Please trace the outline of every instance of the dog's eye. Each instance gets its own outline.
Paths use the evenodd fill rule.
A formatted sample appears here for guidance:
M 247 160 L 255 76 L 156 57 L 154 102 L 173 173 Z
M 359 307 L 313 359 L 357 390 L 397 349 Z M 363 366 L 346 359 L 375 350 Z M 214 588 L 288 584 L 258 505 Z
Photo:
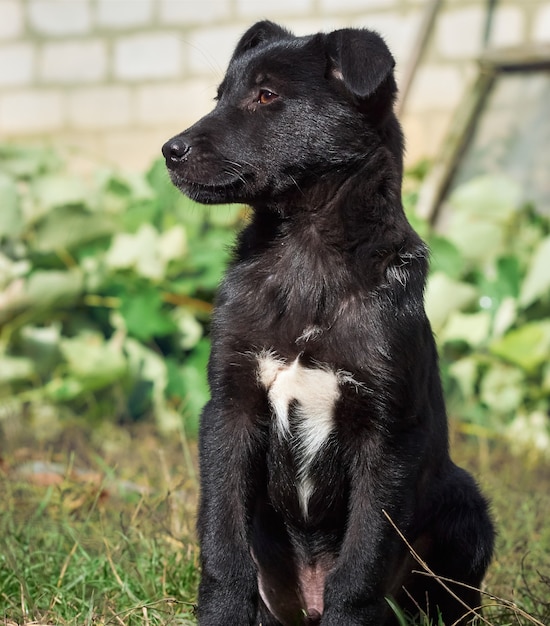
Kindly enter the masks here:
M 260 104 L 265 105 L 270 103 L 279 97 L 278 96 L 278 95 L 268 90 L 264 89 L 262 89 L 259 94 L 257 102 Z

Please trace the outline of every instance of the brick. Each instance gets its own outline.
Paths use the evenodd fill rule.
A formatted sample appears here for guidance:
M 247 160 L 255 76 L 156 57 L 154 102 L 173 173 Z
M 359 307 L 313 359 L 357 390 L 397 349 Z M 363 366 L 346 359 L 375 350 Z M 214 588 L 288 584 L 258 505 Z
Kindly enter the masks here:
M 31 83 L 33 78 L 34 63 L 35 55 L 33 46 L 25 43 L 15 43 L 1 46 L 0 49 L 0 86 L 20 86 Z
M 84 34 L 90 31 L 92 27 L 92 18 L 89 0 L 30 0 L 28 7 L 29 22 L 33 29 L 40 34 L 56 36 L 79 34 Z
M 416 73 L 407 101 L 407 110 L 412 113 L 428 111 L 453 109 L 460 102 L 465 88 L 465 80 L 457 67 L 440 65 L 422 65 Z
M 540 7 L 535 17 L 532 38 L 533 36 L 534 41 L 541 43 L 550 43 L 550 5 L 547 5 Z
M 167 33 L 159 34 L 152 33 L 128 36 L 121 38 L 115 42 L 114 55 L 114 73 L 117 78 L 127 80 L 163 79 L 178 76 L 182 69 L 182 37 L 178 34 Z
M 15 38 L 21 35 L 23 31 L 23 7 L 21 3 L 16 0 L 0 0 L 0 39 L 10 39 Z
M 237 12 L 239 16 L 247 18 L 262 18 L 273 17 L 279 15 L 287 16 L 306 13 L 312 9 L 312 0 L 279 0 L 267 9 L 265 4 L 254 0 L 237 0 Z
M 185 25 L 197 23 L 210 23 L 220 20 L 227 19 L 230 15 L 230 3 L 226 0 L 202 0 L 200 4 L 200 10 L 197 9 L 197 2 L 194 0 L 161 0 L 160 7 L 160 19 L 162 23 L 171 24 L 180 24 Z
M 491 29 L 490 38 L 490 45 L 497 47 L 505 47 L 519 45 L 524 41 L 525 25 L 525 17 L 524 12 L 517 7 L 511 6 L 503 6 L 497 8 Z
M 421 12 L 412 12 L 407 14 L 389 13 L 374 13 L 354 20 L 351 25 L 355 27 L 367 28 L 376 31 L 383 37 L 395 58 L 398 64 L 398 68 L 401 64 L 404 66 L 413 47 L 422 18 Z
M 320 5 L 321 11 L 328 12 L 332 12 L 338 15 L 340 13 L 347 10 L 364 12 L 371 9 L 384 8 L 394 6 L 397 4 L 397 0 L 320 0 Z
M 315 18 L 297 19 L 297 18 L 285 20 L 284 25 L 290 29 L 295 35 L 300 36 L 310 35 L 317 32 L 328 32 L 349 26 L 349 20 L 343 17 L 338 18 L 331 16 L 325 16 L 320 18 L 316 17 Z
M 0 96 L 0 134 L 11 135 L 27 135 L 44 133 L 61 128 L 64 122 L 64 102 L 62 93 L 55 90 L 46 90 L 30 89 L 6 94 Z
M 221 81 L 227 67 L 229 60 L 238 41 L 248 25 L 235 26 L 213 27 L 195 30 L 189 35 L 187 50 L 190 73 L 197 74 L 207 74 L 214 75 Z
M 68 100 L 68 119 L 71 126 L 78 129 L 93 129 L 110 128 L 129 125 L 134 121 L 132 115 L 132 105 L 133 101 L 131 88 L 120 86 L 105 86 L 103 87 L 89 87 L 77 89 L 72 92 Z
M 119 29 L 131 28 L 149 23 L 153 15 L 153 4 L 152 0 L 98 0 L 97 11 L 97 19 L 100 26 Z
M 39 78 L 44 82 L 75 83 L 98 81 L 105 78 L 107 70 L 107 53 L 106 44 L 99 39 L 87 41 L 72 41 L 49 43 L 44 45 L 39 58 Z
M 161 119 L 163 123 L 174 123 L 174 132 L 192 123 L 214 108 L 215 104 L 213 100 L 216 90 L 216 85 L 207 80 L 196 79 L 174 84 L 156 84 L 144 86 L 137 89 L 136 102 L 138 122 L 149 125 L 157 125 Z
M 436 25 L 436 41 L 437 49 L 443 57 L 456 59 L 473 58 L 479 55 L 482 49 L 485 20 L 485 10 L 483 6 L 473 6 L 461 9 L 453 9 L 441 14 Z

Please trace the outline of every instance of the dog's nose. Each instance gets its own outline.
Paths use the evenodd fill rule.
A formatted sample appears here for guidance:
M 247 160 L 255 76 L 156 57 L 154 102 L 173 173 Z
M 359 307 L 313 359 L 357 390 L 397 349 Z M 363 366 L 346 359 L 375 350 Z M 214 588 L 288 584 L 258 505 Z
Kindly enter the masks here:
M 180 137 L 176 137 L 171 139 L 163 145 L 162 152 L 167 162 L 179 163 L 185 160 L 191 151 L 191 145 L 182 138 Z

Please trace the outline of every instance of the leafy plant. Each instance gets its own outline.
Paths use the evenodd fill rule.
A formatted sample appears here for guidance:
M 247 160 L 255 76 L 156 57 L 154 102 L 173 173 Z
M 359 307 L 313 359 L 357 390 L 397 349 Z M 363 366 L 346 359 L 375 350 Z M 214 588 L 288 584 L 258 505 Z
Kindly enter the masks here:
M 36 409 L 50 403 L 68 412 L 125 421 L 154 413 L 162 430 L 180 426 L 184 415 L 187 431 L 196 432 L 199 411 L 209 396 L 204 374 L 209 350 L 208 327 L 214 293 L 227 260 L 234 233 L 246 217 L 242 206 L 204 208 L 185 198 L 171 185 L 162 162 L 158 160 L 145 175 L 122 173 L 98 167 L 92 176 L 70 174 L 60 156 L 50 150 L 0 146 L 0 398 L 10 410 Z M 518 189 L 510 179 L 482 176 L 456 189 L 448 200 L 450 217 L 442 233 L 414 213 L 418 181 L 426 168 L 424 164 L 406 178 L 404 197 L 410 219 L 432 248 L 432 267 L 426 294 L 427 309 L 439 343 L 444 381 L 451 411 L 476 433 L 503 434 L 516 446 L 550 454 L 549 412 L 550 396 L 550 227 L 549 218 L 520 203 Z
M 425 223 L 421 225 L 432 251 L 432 267 L 426 294 L 426 306 L 439 344 L 447 396 L 453 413 L 470 424 L 475 432 L 488 434 L 497 433 L 506 436 L 512 445 L 522 450 L 529 449 L 535 454 L 550 455 L 550 221 L 547 217 L 520 203 L 519 188 L 510 180 L 495 176 L 482 176 L 458 187 L 448 199 L 449 218 L 442 235 Z M 410 210 L 414 211 L 413 203 L 409 203 Z
M 30 149 L 0 146 L 0 204 L 3 216 L 0 226 L 0 398 L 17 408 L 54 403 L 86 415 L 136 420 L 152 411 L 164 430 L 179 426 L 184 414 L 189 431 L 195 431 L 199 407 L 206 401 L 205 362 L 208 351 L 207 328 L 213 295 L 226 261 L 235 229 L 245 216 L 241 206 L 216 207 L 213 212 L 186 199 L 171 185 L 162 162 L 157 160 L 145 175 L 126 174 L 99 167 L 91 177 L 70 174 L 59 155 L 46 149 Z

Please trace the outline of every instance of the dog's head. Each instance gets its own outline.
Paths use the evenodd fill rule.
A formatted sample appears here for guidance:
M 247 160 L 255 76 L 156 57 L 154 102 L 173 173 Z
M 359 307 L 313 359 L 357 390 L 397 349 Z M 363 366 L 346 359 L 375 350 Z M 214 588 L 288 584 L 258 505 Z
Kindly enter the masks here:
M 396 87 L 393 75 L 394 59 L 380 36 L 370 30 L 346 29 L 299 38 L 272 22 L 264 21 L 253 25 L 241 38 L 230 61 L 226 75 L 219 87 L 216 108 L 189 129 L 169 140 L 162 148 L 173 183 L 182 191 L 202 203 L 246 202 L 252 205 L 274 199 L 290 190 L 302 190 L 329 173 L 355 167 L 386 142 L 399 163 L 401 156 L 401 134 L 393 112 Z

